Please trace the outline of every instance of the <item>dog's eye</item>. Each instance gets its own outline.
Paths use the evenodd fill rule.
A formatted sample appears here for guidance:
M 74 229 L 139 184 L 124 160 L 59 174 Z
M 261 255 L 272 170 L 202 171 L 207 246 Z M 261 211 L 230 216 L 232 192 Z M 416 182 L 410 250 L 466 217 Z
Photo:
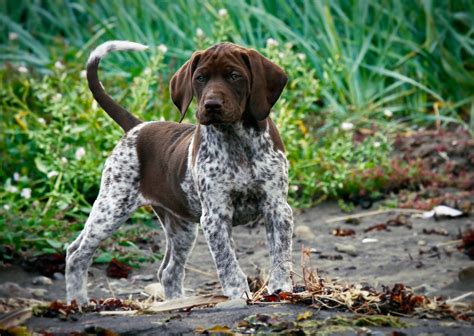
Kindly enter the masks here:
M 203 82 L 205 81 L 205 77 L 203 75 L 200 75 L 196 76 L 195 80 L 202 83 Z
M 230 75 L 230 79 L 235 80 L 239 79 L 240 77 L 241 79 L 241 75 L 240 74 L 236 72 L 232 72 Z

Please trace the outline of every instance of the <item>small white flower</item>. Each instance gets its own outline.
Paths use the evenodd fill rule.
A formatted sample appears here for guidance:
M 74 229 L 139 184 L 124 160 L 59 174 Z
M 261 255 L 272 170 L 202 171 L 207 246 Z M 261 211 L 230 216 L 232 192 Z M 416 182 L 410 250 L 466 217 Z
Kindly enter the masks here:
M 15 186 L 9 185 L 8 187 L 7 185 L 6 191 L 12 193 L 16 193 L 18 192 L 18 188 Z
M 93 110 L 97 110 L 98 108 L 98 104 L 96 100 L 93 100 L 91 105 L 91 109 Z
M 38 122 L 43 125 L 47 124 L 46 123 L 45 119 L 41 117 L 39 119 L 38 117 Z
M 197 28 L 196 31 L 196 36 L 199 38 L 201 38 L 205 36 L 204 32 L 201 28 Z
M 23 188 L 21 192 L 21 196 L 26 199 L 30 199 L 31 198 L 31 194 L 32 190 L 29 188 Z
M 56 94 L 52 96 L 51 100 L 54 104 L 55 103 L 59 102 L 62 98 L 62 94 L 58 93 L 56 93 Z
M 352 123 L 348 122 L 343 122 L 341 125 L 341 129 L 345 131 L 349 131 L 353 129 L 354 127 L 354 125 Z
M 11 207 L 9 206 L 11 205 L 5 204 L 4 203 L 3 207 L 6 211 L 10 210 Z
M 80 147 L 76 150 L 75 155 L 76 160 L 80 160 L 86 153 L 85 149 L 82 147 Z
M 86 70 L 82 70 L 81 72 L 80 70 L 80 77 L 82 78 L 86 78 L 87 76 L 87 71 Z
M 61 163 L 63 164 L 67 164 L 68 163 L 68 159 L 66 157 L 62 157 L 61 159 Z
M 279 52 L 278 54 L 279 58 L 284 58 L 285 56 L 283 52 Z
M 54 65 L 55 67 L 55 68 L 59 69 L 63 69 L 64 67 L 64 66 L 60 61 L 56 61 Z
M 10 41 L 17 40 L 18 38 L 19 37 L 17 33 L 13 32 L 9 32 L 8 37 Z
M 152 69 L 150 67 L 146 67 L 148 68 L 145 68 L 143 72 L 145 76 L 146 75 L 150 75 L 152 73 Z
M 297 185 L 291 185 L 289 188 L 290 190 L 295 192 L 299 190 L 299 186 Z
M 225 17 L 229 14 L 228 13 L 226 9 L 225 8 L 221 8 L 220 10 L 219 8 L 218 14 L 219 16 L 224 18 Z
M 28 68 L 24 66 L 19 66 L 17 70 L 19 71 L 17 72 L 24 73 L 28 73 Z
M 18 172 L 15 172 L 13 175 L 13 180 L 15 181 L 19 181 L 21 176 L 20 175 Z
M 393 112 L 389 109 L 385 108 L 383 112 L 386 117 L 389 118 L 393 116 Z
M 58 172 L 53 170 L 53 171 L 48 172 L 47 177 L 50 178 L 54 177 L 60 174 Z
M 164 54 L 167 53 L 168 49 L 166 45 L 162 44 L 161 44 L 158 46 L 158 50 L 162 53 Z
M 374 142 L 373 146 L 374 144 L 374 148 L 379 148 L 381 145 L 381 143 L 377 141 L 378 142 Z
M 306 59 L 306 55 L 303 53 L 299 53 L 298 52 L 297 57 L 300 61 L 305 61 Z
M 268 38 L 266 42 L 267 47 L 275 47 L 279 45 L 278 41 L 272 38 Z

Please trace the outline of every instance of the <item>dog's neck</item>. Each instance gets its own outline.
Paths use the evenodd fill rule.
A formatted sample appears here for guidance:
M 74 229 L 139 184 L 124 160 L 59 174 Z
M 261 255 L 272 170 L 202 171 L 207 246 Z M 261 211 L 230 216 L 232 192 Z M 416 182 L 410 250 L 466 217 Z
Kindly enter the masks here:
M 221 142 L 230 143 L 237 142 L 243 145 L 250 144 L 254 138 L 260 135 L 265 129 L 265 127 L 259 128 L 251 127 L 247 126 L 244 122 L 236 122 L 238 123 L 226 124 L 217 124 L 205 126 L 201 124 L 201 131 L 202 141 L 213 141 L 217 140 Z

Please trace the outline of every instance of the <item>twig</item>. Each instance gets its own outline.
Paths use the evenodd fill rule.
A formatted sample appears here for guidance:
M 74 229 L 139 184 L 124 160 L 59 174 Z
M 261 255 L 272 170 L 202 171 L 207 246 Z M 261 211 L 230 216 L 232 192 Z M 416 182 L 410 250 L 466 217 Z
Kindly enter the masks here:
M 465 298 L 470 296 L 474 294 L 474 292 L 472 291 L 471 291 L 454 298 L 447 300 L 446 301 L 447 304 L 450 304 L 459 301 L 463 300 Z
M 421 210 L 411 209 L 407 209 L 396 208 L 392 209 L 384 209 L 378 210 L 362 213 L 351 215 L 337 217 L 326 220 L 326 223 L 331 223 L 353 219 L 366 217 L 373 216 L 381 214 L 393 212 L 406 213 L 423 213 L 425 212 Z
M 445 242 L 437 244 L 436 243 L 436 247 L 446 246 L 447 245 L 451 245 L 459 243 L 463 242 L 462 241 L 462 239 L 457 239 L 459 240 L 452 240 Z
M 194 267 L 187 265 L 185 267 L 186 271 L 187 270 L 204 275 L 210 278 L 215 279 L 217 278 L 217 274 L 213 273 L 206 272 Z
M 111 294 L 114 299 L 116 298 L 116 296 L 113 290 L 109 281 L 108 277 L 106 277 L 106 280 L 108 288 Z

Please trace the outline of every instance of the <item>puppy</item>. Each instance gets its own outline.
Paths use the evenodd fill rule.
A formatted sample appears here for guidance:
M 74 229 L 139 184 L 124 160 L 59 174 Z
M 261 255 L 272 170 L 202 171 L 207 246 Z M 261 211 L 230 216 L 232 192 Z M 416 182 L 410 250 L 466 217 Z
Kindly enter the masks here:
M 288 166 L 281 138 L 269 114 L 287 82 L 287 77 L 283 70 L 254 50 L 227 43 L 217 44 L 204 51 L 196 51 L 172 78 L 170 86 L 171 96 L 183 119 L 193 98 L 197 101 L 196 125 L 168 122 L 142 122 L 117 103 L 104 91 L 97 74 L 99 61 L 111 51 L 147 49 L 144 45 L 123 41 L 111 41 L 100 45 L 90 56 L 87 67 L 87 79 L 93 95 L 99 104 L 126 132 L 106 161 L 102 176 L 100 191 L 84 228 L 78 237 L 67 249 L 66 270 L 67 300 L 83 304 L 88 302 L 87 289 L 87 272 L 94 252 L 102 241 L 111 235 L 139 206 L 150 205 L 159 218 L 166 236 L 166 251 L 157 275 L 164 288 L 167 300 L 183 296 L 184 266 L 195 242 L 200 224 L 210 249 L 224 294 L 232 298 L 240 297 L 249 290 L 246 276 L 239 266 L 233 247 L 231 232 L 233 226 L 259 220 L 265 223 L 271 266 L 268 287 L 270 291 L 281 290 L 292 291 L 291 273 L 293 217 L 291 209 L 287 202 Z

